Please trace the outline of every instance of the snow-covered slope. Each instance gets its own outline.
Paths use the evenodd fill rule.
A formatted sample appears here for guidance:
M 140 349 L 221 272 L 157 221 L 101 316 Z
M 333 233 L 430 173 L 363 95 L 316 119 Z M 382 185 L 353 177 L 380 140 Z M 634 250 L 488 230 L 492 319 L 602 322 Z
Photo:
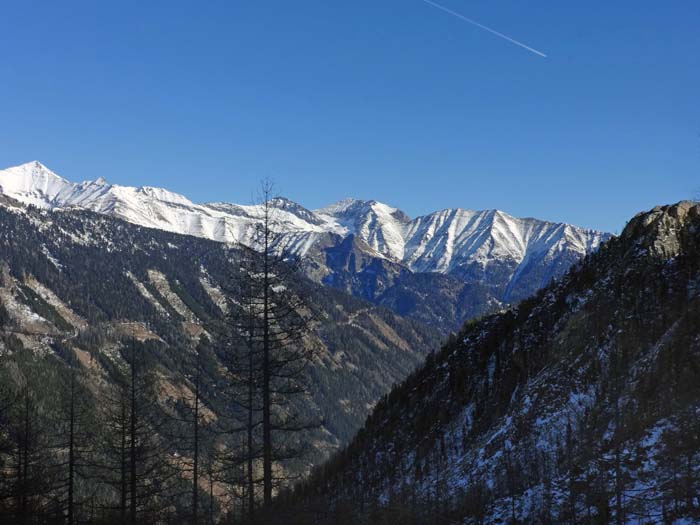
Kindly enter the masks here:
M 379 202 L 347 199 L 318 210 L 309 210 L 287 199 L 275 197 L 273 226 L 278 232 L 274 242 L 279 254 L 305 256 L 305 270 L 309 277 L 443 329 L 455 329 L 466 319 L 483 314 L 529 296 L 554 278 L 560 277 L 578 259 L 597 248 L 610 235 L 561 223 L 516 218 L 497 210 L 475 211 L 460 209 L 447 209 L 413 219 L 400 210 Z M 23 203 L 54 210 L 85 209 L 117 217 L 137 225 L 229 243 L 240 243 L 255 248 L 256 229 L 263 212 L 261 206 L 222 202 L 197 204 L 182 196 L 160 188 L 112 185 L 101 177 L 94 181 L 69 182 L 37 161 L 0 171 L 0 193 Z
M 554 257 L 564 249 L 583 255 L 596 248 L 608 235 L 599 232 L 533 219 L 518 219 L 497 210 L 479 211 L 448 209 L 411 220 L 404 212 L 379 202 L 348 199 L 313 212 L 286 199 L 275 199 L 277 229 L 287 238 L 280 242 L 288 253 L 305 254 L 329 233 L 343 238 L 352 234 L 364 241 L 378 256 L 402 263 L 415 272 L 459 273 L 466 265 L 477 262 L 484 266 L 494 259 L 525 263 L 534 255 Z M 254 227 L 261 214 L 261 207 L 223 203 L 195 204 L 185 197 L 160 188 L 146 187 L 135 188 L 110 184 L 102 178 L 80 183 L 68 182 L 37 161 L 0 171 L 0 191 L 21 202 L 50 209 L 78 207 L 113 215 L 139 225 L 226 242 L 252 243 Z
M 461 274 L 471 263 L 479 263 L 484 269 L 494 260 L 514 262 L 525 267 L 532 257 L 544 257 L 553 260 L 563 251 L 570 251 L 582 255 L 596 249 L 609 235 L 591 230 L 586 230 L 562 223 L 553 223 L 530 218 L 519 219 L 497 210 L 474 211 L 461 209 L 447 209 L 411 220 L 401 211 L 378 202 L 347 200 L 317 211 L 319 215 L 335 219 L 339 225 L 363 239 L 371 247 L 385 256 L 401 262 L 415 272 L 433 272 L 453 274 Z
M 110 184 L 103 178 L 79 183 L 70 182 L 57 175 L 39 162 L 34 162 L 0 171 L 0 192 L 21 202 L 48 209 L 58 209 L 76 207 L 116 216 L 138 225 L 225 242 L 237 242 L 249 244 L 253 236 L 254 226 L 260 214 L 260 208 L 256 206 L 244 206 L 220 203 L 202 205 L 193 203 L 185 197 L 160 188 L 148 187 L 129 187 Z M 277 199 L 279 213 L 275 216 L 280 229 L 297 237 L 297 244 L 290 250 L 296 252 L 308 244 L 307 238 L 333 229 L 333 225 L 326 225 L 314 217 L 312 213 L 283 199 Z

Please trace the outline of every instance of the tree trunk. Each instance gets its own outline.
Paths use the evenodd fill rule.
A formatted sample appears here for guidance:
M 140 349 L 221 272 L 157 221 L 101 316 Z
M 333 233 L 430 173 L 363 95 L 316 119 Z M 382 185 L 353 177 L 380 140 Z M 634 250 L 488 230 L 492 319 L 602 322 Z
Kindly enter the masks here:
M 121 436 L 120 450 L 121 462 L 121 477 L 120 481 L 121 491 L 120 513 L 121 517 L 121 523 L 126 523 L 127 501 L 127 495 L 128 491 L 127 486 L 127 478 L 128 474 L 127 467 L 127 430 L 126 426 L 127 416 L 127 407 L 125 397 L 122 397 L 121 402 L 121 422 L 120 426 Z
M 195 385 L 194 410 L 194 441 L 193 445 L 194 449 L 193 454 L 193 486 L 192 503 L 193 523 L 196 525 L 198 522 L 198 483 L 199 439 L 199 393 L 200 384 L 199 355 L 197 358 L 197 367 Z
M 248 410 L 247 433 L 247 466 L 248 500 L 248 516 L 252 522 L 254 515 L 255 500 L 254 473 L 254 463 L 253 459 L 254 449 L 253 423 L 254 379 L 254 364 L 252 342 L 252 338 L 249 342 L 248 367 Z M 251 330 L 253 325 L 251 320 Z
M 621 460 L 620 439 L 620 435 L 615 435 L 615 448 L 614 452 L 615 458 L 615 502 L 616 524 L 619 525 L 623 525 L 623 510 L 622 493 L 623 489 L 622 476 Z M 615 405 L 616 434 L 620 432 L 620 425 L 619 402 L 616 398 Z
M 21 448 L 21 459 L 20 463 L 21 467 L 20 486 L 20 522 L 23 524 L 27 522 L 28 506 L 28 485 L 29 469 L 28 471 L 29 455 L 30 414 L 30 400 L 28 390 L 25 393 L 24 420 L 24 433 L 23 438 L 24 442 Z
M 265 204 L 266 208 L 264 221 L 264 249 L 263 256 L 264 260 L 263 285 L 263 381 L 262 389 L 263 415 L 263 472 L 264 494 L 264 506 L 270 506 L 272 499 L 272 448 L 271 415 L 271 402 L 270 383 L 271 379 L 270 360 L 270 327 L 269 310 L 270 306 L 269 287 L 270 283 L 269 252 L 269 233 L 268 200 Z
M 136 402 L 136 386 L 135 352 L 132 345 L 131 379 L 130 420 L 130 427 L 129 431 L 130 435 L 130 520 L 132 525 L 136 525 L 137 493 L 136 464 L 137 460 L 136 456 L 137 452 L 137 433 L 136 429 L 137 425 Z
M 68 479 L 68 499 L 67 503 L 68 509 L 68 524 L 71 525 L 75 522 L 74 511 L 74 482 L 75 460 L 75 383 L 74 370 L 71 373 L 70 397 L 69 422 Z

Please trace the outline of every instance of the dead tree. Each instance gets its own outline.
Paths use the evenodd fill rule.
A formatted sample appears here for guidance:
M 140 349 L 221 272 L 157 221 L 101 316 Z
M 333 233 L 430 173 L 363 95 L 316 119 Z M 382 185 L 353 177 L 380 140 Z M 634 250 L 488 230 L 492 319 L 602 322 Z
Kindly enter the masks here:
M 47 502 L 47 495 L 52 492 L 53 486 L 50 474 L 51 461 L 47 454 L 48 446 L 34 392 L 26 384 L 20 390 L 10 414 L 6 429 L 9 442 L 8 452 L 9 456 L 6 467 L 6 479 L 9 485 L 9 502 L 5 513 L 13 523 L 28 523 L 44 514 L 44 506 Z
M 242 249 L 235 259 L 234 284 L 236 303 L 231 305 L 230 326 L 238 342 L 232 349 L 232 378 L 237 387 L 237 398 L 234 402 L 243 414 L 242 426 L 245 430 L 243 465 L 245 472 L 244 482 L 249 518 L 256 506 L 257 485 L 262 481 L 262 502 L 265 507 L 271 505 L 274 486 L 285 478 L 274 473 L 272 465 L 299 457 L 303 447 L 291 446 L 291 436 L 318 427 L 318 421 L 307 420 L 300 415 L 298 409 L 302 397 L 307 391 L 304 381 L 305 371 L 313 356 L 306 339 L 313 321 L 313 309 L 304 296 L 300 272 L 301 258 L 285 255 L 277 225 L 280 211 L 286 202 L 273 196 L 273 184 L 263 181 L 258 201 L 255 233 L 250 240 L 252 250 Z M 262 477 L 257 473 L 261 465 Z
M 122 523 L 140 523 L 164 512 L 170 504 L 165 496 L 169 484 L 175 475 L 175 466 L 167 459 L 168 448 L 161 434 L 164 426 L 164 421 L 153 388 L 157 383 L 157 378 L 146 366 L 141 349 L 137 354 L 136 343 L 132 339 L 123 350 L 123 369 L 116 385 L 103 395 L 105 407 L 103 417 L 105 430 L 103 434 L 102 463 L 97 466 L 103 482 L 112 487 L 118 496 L 116 505 L 107 505 L 107 509 L 115 510 Z
M 202 467 L 203 442 L 207 429 L 207 423 L 204 413 L 204 406 L 202 402 L 202 397 L 204 386 L 203 354 L 209 343 L 208 339 L 203 336 L 194 350 L 182 350 L 186 354 L 185 363 L 186 370 L 182 373 L 188 384 L 189 394 L 177 400 L 172 414 L 168 419 L 172 428 L 165 432 L 174 444 L 180 457 L 178 462 L 182 479 L 190 480 L 189 491 L 189 512 L 188 519 L 195 524 L 201 522 L 200 486 Z
M 59 457 L 57 465 L 59 482 L 58 490 L 60 494 L 62 509 L 68 524 L 72 525 L 78 521 L 78 511 L 82 503 L 77 493 L 77 485 L 80 478 L 86 478 L 86 472 L 82 471 L 89 466 L 92 451 L 91 446 L 95 438 L 94 432 L 88 429 L 94 428 L 95 422 L 91 420 L 94 413 L 94 407 L 90 405 L 91 394 L 84 388 L 81 382 L 77 363 L 72 363 L 68 371 L 69 376 L 63 397 L 56 426 L 60 431 L 56 438 L 53 446 Z
M 300 259 L 286 257 L 280 244 L 276 226 L 279 211 L 284 202 L 274 197 L 272 184 L 268 181 L 262 181 L 260 195 L 260 214 L 255 242 L 255 247 L 259 254 L 257 271 L 250 273 L 251 302 L 255 315 L 250 319 L 254 326 L 250 343 L 253 348 L 259 348 L 260 392 L 262 411 L 263 502 L 266 507 L 271 504 L 274 484 L 273 462 L 291 459 L 299 455 L 299 451 L 286 446 L 288 435 L 318 426 L 318 422 L 301 420 L 294 408 L 294 398 L 307 392 L 303 380 L 305 369 L 312 359 L 312 354 L 304 340 L 310 329 L 313 311 L 305 300 L 299 287 L 294 285 L 299 278 Z

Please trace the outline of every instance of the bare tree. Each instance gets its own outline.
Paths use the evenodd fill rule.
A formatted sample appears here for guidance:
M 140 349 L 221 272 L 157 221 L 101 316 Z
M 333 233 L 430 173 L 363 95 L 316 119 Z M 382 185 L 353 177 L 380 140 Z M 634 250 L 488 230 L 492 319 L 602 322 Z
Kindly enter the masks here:
M 57 465 L 59 482 L 58 490 L 61 494 L 63 511 L 65 515 L 67 523 L 71 525 L 78 521 L 78 511 L 81 505 L 77 491 L 78 479 L 86 477 L 83 468 L 88 466 L 91 453 L 91 444 L 95 438 L 94 433 L 89 430 L 95 423 L 90 419 L 95 410 L 89 403 L 91 396 L 83 386 L 80 379 L 80 374 L 77 363 L 70 363 L 69 375 L 57 421 L 56 428 L 60 430 L 53 448 L 57 451 L 59 458 Z
M 50 472 L 50 461 L 47 455 L 48 445 L 45 438 L 46 434 L 41 427 L 42 422 L 34 392 L 28 386 L 23 385 L 13 406 L 6 429 L 10 443 L 9 450 L 10 459 L 6 468 L 7 480 L 10 486 L 9 496 L 12 502 L 9 506 L 8 513 L 13 523 L 21 524 L 30 522 L 33 518 L 44 514 L 47 501 L 46 495 L 50 494 L 53 488 Z
M 298 287 L 300 259 L 285 256 L 277 231 L 278 212 L 284 201 L 275 197 L 272 182 L 262 181 L 258 201 L 259 214 L 253 241 L 254 251 L 244 251 L 239 260 L 237 289 L 240 302 L 232 312 L 232 328 L 244 344 L 237 346 L 235 376 L 242 389 L 242 395 L 238 402 L 245 412 L 245 479 L 248 513 L 252 514 L 256 505 L 255 498 L 257 483 L 256 462 L 262 463 L 263 506 L 271 505 L 274 486 L 285 478 L 273 472 L 275 463 L 299 457 L 302 448 L 292 444 L 291 436 L 318 426 L 318 421 L 306 421 L 299 413 L 295 405 L 295 399 L 305 394 L 304 372 L 312 357 L 309 345 L 304 343 L 313 319 L 313 311 Z
M 169 504 L 163 496 L 175 473 L 175 466 L 165 458 L 168 448 L 161 434 L 164 421 L 152 388 L 157 380 L 146 367 L 142 356 L 136 352 L 136 342 L 132 339 L 123 350 L 125 368 L 117 385 L 104 394 L 105 406 L 104 419 L 105 427 L 102 457 L 102 464 L 98 465 L 102 480 L 113 488 L 118 494 L 117 512 L 122 523 L 138 523 L 163 512 Z
M 207 336 L 202 336 L 195 348 L 185 361 L 190 371 L 184 374 L 190 385 L 191 394 L 180 400 L 182 402 L 175 414 L 169 418 L 176 428 L 168 432 L 173 442 L 177 444 L 178 453 L 183 455 L 179 462 L 181 473 L 191 480 L 190 493 L 190 521 L 195 524 L 201 522 L 200 511 L 200 486 L 202 467 L 203 440 L 206 429 L 206 421 L 204 415 L 204 406 L 202 401 L 203 381 L 203 353 L 209 342 Z

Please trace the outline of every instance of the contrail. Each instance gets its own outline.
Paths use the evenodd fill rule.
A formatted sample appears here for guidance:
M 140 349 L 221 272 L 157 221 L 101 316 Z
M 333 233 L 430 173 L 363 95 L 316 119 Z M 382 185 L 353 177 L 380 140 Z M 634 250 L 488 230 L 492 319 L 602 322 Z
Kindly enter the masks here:
M 512 38 L 506 35 L 488 27 L 482 24 L 448 8 L 430 0 L 422 0 L 426 3 L 434 7 L 450 14 L 458 18 L 495 35 L 504 39 L 529 51 L 546 59 L 547 55 L 542 52 Z

